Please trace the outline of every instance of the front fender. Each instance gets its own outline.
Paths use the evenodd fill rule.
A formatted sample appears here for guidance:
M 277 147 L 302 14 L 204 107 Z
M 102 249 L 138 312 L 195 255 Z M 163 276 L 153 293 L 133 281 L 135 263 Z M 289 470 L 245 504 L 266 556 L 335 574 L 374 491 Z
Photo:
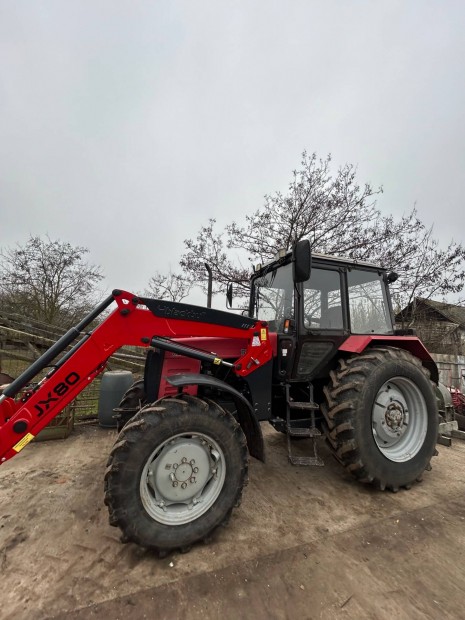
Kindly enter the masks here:
M 230 394 L 234 401 L 236 408 L 238 420 L 246 437 L 248 448 L 250 455 L 264 462 L 265 460 L 264 441 L 260 425 L 248 400 L 239 392 L 234 388 L 225 382 L 210 376 L 191 373 L 193 374 L 185 374 L 173 375 L 166 378 L 167 382 L 176 387 L 180 388 L 186 385 L 208 386 Z

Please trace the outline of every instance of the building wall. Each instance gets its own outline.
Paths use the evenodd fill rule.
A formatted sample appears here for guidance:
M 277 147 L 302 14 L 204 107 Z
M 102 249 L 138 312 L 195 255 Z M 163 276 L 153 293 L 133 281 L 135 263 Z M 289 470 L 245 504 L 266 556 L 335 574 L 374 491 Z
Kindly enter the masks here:
M 433 354 L 431 355 L 438 365 L 440 382 L 449 387 L 454 387 L 458 388 L 463 392 L 465 392 L 465 355 L 441 354 Z
M 415 328 L 418 336 L 422 341 L 430 352 L 435 353 L 460 355 L 465 354 L 465 344 L 464 331 L 458 325 L 446 322 L 436 323 L 431 322 L 424 324 L 416 324 Z
M 431 353 L 465 355 L 465 331 L 459 323 L 455 323 L 447 318 L 442 314 L 429 306 L 422 305 L 417 307 L 414 319 L 409 315 L 405 316 L 404 327 L 413 327 L 419 337 Z M 398 327 L 403 327 L 399 322 Z

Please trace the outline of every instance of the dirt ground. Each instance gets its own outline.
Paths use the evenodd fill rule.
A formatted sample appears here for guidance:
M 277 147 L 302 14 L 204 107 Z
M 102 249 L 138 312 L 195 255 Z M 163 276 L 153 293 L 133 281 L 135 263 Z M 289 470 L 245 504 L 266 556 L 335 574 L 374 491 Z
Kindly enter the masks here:
M 455 439 L 451 448 L 439 446 L 439 456 L 421 484 L 396 494 L 378 492 L 352 481 L 322 446 L 321 451 L 327 465 L 323 468 L 296 468 L 287 463 L 285 438 L 266 425 L 267 464 L 251 460 L 250 479 L 241 507 L 235 511 L 229 526 L 217 532 L 210 544 L 197 546 L 185 555 L 173 554 L 162 560 L 132 544 L 122 545 L 118 530 L 109 526 L 103 499 L 104 464 L 117 432 L 90 426 L 77 428 L 68 439 L 32 444 L 0 468 L 0 547 L 1 619 L 16 618 L 195 618 L 345 618 L 364 619 L 464 618 L 465 593 L 465 443 Z M 302 441 L 299 450 L 309 447 Z

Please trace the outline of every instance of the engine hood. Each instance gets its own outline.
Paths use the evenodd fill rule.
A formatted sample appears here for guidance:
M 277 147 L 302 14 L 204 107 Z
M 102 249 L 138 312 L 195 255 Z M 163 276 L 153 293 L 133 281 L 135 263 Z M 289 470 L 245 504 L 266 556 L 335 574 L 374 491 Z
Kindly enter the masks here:
M 232 338 L 210 337 L 191 337 L 189 338 L 173 338 L 173 341 L 214 354 L 223 359 L 237 359 L 242 356 L 247 348 L 247 338 Z

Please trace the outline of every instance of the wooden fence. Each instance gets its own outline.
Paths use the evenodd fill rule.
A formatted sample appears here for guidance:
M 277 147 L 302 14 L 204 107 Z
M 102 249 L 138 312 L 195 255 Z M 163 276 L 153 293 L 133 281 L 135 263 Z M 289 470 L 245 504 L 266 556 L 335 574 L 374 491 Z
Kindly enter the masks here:
M 5 311 L 0 308 L 0 372 L 6 373 L 15 378 L 36 360 L 67 331 L 66 330 L 51 326 L 45 324 L 21 315 Z M 130 370 L 136 379 L 142 375 L 145 361 L 145 353 L 135 347 L 124 347 L 112 356 L 107 365 L 107 370 Z M 74 409 L 76 417 L 96 416 L 98 403 L 100 382 L 98 378 L 85 389 L 74 401 Z M 44 370 L 42 374 L 37 375 L 39 381 L 48 370 Z

